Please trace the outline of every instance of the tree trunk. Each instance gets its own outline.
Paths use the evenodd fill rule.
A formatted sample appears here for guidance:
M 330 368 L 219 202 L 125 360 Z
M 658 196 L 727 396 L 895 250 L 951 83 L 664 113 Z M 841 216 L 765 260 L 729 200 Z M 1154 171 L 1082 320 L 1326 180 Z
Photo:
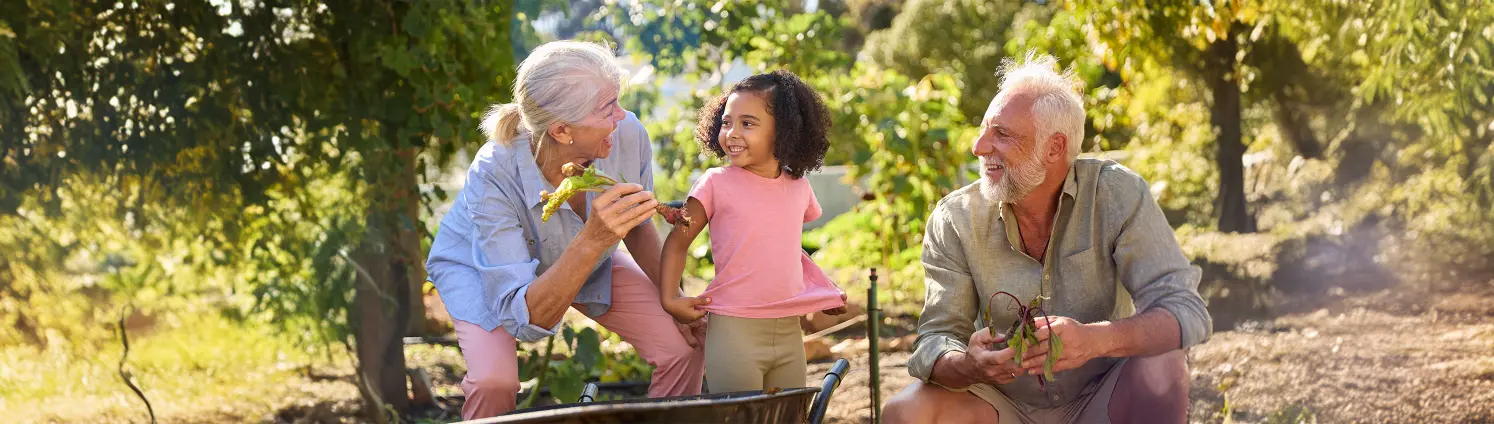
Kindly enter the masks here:
M 1464 163 L 1462 173 L 1464 180 L 1469 184 L 1489 183 L 1477 181 L 1473 178 L 1481 166 L 1494 166 L 1494 165 L 1482 163 L 1484 156 L 1490 145 L 1494 143 L 1494 131 L 1482 124 L 1472 116 L 1464 116 L 1463 121 L 1464 125 L 1468 126 L 1470 134 L 1467 140 L 1463 144 L 1464 152 Z M 1475 199 L 1480 207 L 1488 208 L 1491 204 L 1490 192 L 1494 187 L 1475 187 L 1469 187 L 1470 192 L 1475 193 Z
M 359 371 L 379 402 L 387 404 L 397 411 L 405 411 L 408 407 L 402 337 L 403 325 L 407 319 L 409 308 L 406 284 L 398 284 L 406 271 L 405 267 L 393 259 L 382 237 L 377 237 L 371 232 L 354 254 L 354 261 L 359 264 L 361 274 L 355 293 L 355 337 Z M 371 414 L 381 413 L 383 405 L 366 405 Z M 370 224 L 370 230 L 380 227 Z
M 1206 72 L 1213 99 L 1211 107 L 1211 120 L 1218 132 L 1216 143 L 1216 161 L 1220 176 L 1218 197 L 1215 203 L 1218 216 L 1218 230 L 1225 232 L 1255 232 L 1255 221 L 1247 211 L 1244 187 L 1244 172 L 1242 159 L 1245 149 L 1242 140 L 1241 115 L 1241 92 L 1234 78 L 1238 46 L 1233 37 L 1225 37 L 1210 44 Z
M 1283 87 L 1281 91 L 1274 94 L 1273 98 L 1276 102 L 1273 115 L 1277 124 L 1280 128 L 1282 134 L 1298 153 L 1306 159 L 1322 159 L 1324 155 L 1324 149 L 1308 123 L 1309 117 L 1298 109 L 1299 105 L 1286 93 L 1287 87 Z
M 415 156 L 413 148 L 405 148 L 388 155 L 369 155 L 367 166 L 372 170 L 367 180 L 372 198 L 367 225 L 368 232 L 354 255 L 354 261 L 360 266 L 360 277 L 355 294 L 357 356 L 359 360 L 359 370 L 378 399 L 400 413 L 406 412 L 410 403 L 402 338 L 411 328 L 412 318 L 421 307 L 419 285 L 424 281 L 423 260 L 420 247 L 418 211 L 419 198 L 415 181 Z M 367 406 L 382 409 L 382 405 Z
M 404 332 L 405 336 L 426 336 L 426 332 L 423 287 L 427 277 L 424 267 L 425 255 L 421 245 L 425 230 L 419 214 L 421 202 L 417 180 L 416 156 L 418 152 L 413 148 L 404 148 L 399 151 L 397 158 L 399 165 L 393 170 L 398 170 L 393 181 L 395 186 L 391 207 L 397 208 L 402 216 L 394 222 L 398 229 L 395 250 L 407 270 L 405 281 L 409 288 L 409 314 Z

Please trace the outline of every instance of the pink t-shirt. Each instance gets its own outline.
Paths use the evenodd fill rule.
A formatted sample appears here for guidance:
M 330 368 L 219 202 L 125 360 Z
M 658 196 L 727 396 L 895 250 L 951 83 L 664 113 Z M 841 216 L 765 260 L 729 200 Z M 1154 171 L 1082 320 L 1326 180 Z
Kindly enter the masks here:
M 806 179 L 794 179 L 784 172 L 776 179 L 768 179 L 741 168 L 729 166 L 709 169 L 699 179 L 688 195 L 702 203 L 709 221 L 710 241 L 716 272 L 715 277 L 701 296 L 709 297 L 713 302 L 704 309 L 713 313 L 742 318 L 777 318 L 801 315 L 845 305 L 840 291 L 801 248 L 802 225 L 819 217 L 821 209 Z

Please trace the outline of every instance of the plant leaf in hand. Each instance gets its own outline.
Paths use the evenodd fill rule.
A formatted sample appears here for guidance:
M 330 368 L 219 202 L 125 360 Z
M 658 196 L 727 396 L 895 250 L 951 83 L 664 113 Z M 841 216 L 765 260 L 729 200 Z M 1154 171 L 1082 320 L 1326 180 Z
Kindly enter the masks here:
M 597 170 L 594 164 L 585 168 L 573 163 L 567 163 L 562 166 L 562 174 L 567 176 L 558 186 L 555 193 L 540 191 L 541 200 L 546 202 L 542 212 L 541 221 L 546 222 L 564 204 L 574 195 L 581 192 L 602 192 L 607 188 L 617 184 L 617 181 Z M 672 225 L 689 227 L 692 223 L 689 217 L 682 208 L 676 208 L 661 204 L 656 207 L 656 212 L 664 216 L 665 220 Z
M 1007 347 L 1014 351 L 1013 361 L 1019 364 L 1033 345 L 1040 343 L 1036 336 L 1037 319 L 1041 317 L 1047 323 L 1051 325 L 1051 321 L 1042 307 L 1042 302 L 1050 298 L 1038 295 L 1027 305 L 1023 305 L 1017 297 L 1009 292 L 1002 291 L 991 294 L 983 316 L 993 337 L 996 336 L 995 328 L 990 326 L 995 306 L 995 298 L 999 295 L 1004 295 L 1012 299 L 1017 308 L 1017 320 L 1012 323 L 1005 334 Z M 1057 334 L 1050 331 L 1048 340 L 1049 348 L 1044 361 L 1044 373 L 1038 378 L 1040 386 L 1046 391 L 1046 381 L 1053 380 L 1053 369 L 1062 352 L 1062 342 Z
M 571 197 L 580 192 L 602 192 L 605 188 L 615 185 L 617 181 L 597 171 L 594 165 L 584 168 L 572 163 L 566 163 L 562 168 L 562 173 L 568 176 L 559 184 L 554 194 L 543 191 L 540 193 L 542 200 L 546 201 L 541 218 L 542 222 L 546 222 Z

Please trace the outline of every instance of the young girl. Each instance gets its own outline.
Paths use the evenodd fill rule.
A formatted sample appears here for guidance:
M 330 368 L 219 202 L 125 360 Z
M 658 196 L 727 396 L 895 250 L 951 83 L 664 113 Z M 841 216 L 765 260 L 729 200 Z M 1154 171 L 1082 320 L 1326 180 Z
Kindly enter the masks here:
M 802 225 L 821 216 L 821 210 L 804 174 L 819 168 L 827 150 L 828 112 L 820 97 L 793 74 L 785 71 L 754 75 L 734 86 L 727 94 L 702 108 L 695 136 L 705 149 L 730 160 L 730 166 L 710 169 L 703 174 L 689 193 L 686 209 L 691 224 L 676 226 L 666 239 L 661 258 L 661 300 L 665 310 L 682 323 L 694 322 L 711 313 L 705 341 L 706 373 L 712 393 L 806 386 L 806 363 L 799 318 L 816 310 L 831 314 L 844 313 L 845 295 L 830 281 L 801 248 Z M 717 275 L 700 297 L 682 297 L 680 287 L 686 249 L 707 224 L 711 228 L 710 240 Z

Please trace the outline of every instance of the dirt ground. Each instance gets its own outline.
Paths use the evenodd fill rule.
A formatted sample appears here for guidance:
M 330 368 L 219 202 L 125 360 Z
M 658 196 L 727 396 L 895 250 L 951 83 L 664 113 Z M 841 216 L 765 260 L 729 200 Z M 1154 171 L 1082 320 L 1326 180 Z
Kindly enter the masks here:
M 1192 423 L 1334 423 L 1345 422 L 1406 423 L 1494 423 L 1494 279 L 1483 283 L 1449 284 L 1437 289 L 1402 286 L 1382 291 L 1347 295 L 1336 293 L 1286 302 L 1275 319 L 1248 322 L 1231 331 L 1218 331 L 1209 341 L 1190 350 Z M 220 405 L 175 405 L 163 418 L 170 422 L 248 422 L 315 423 L 360 422 L 357 395 L 348 369 L 313 369 L 278 387 L 276 396 L 256 398 L 254 408 Z M 851 370 L 830 402 L 828 423 L 870 423 L 869 375 L 864 351 L 850 350 Z M 460 355 L 453 348 L 418 348 L 407 352 L 412 364 L 419 364 L 430 373 L 438 395 L 460 395 Z M 883 402 L 912 381 L 906 370 L 906 348 L 884 352 L 881 361 L 881 397 Z M 419 422 L 450 422 L 460 418 L 453 412 L 426 411 Z M 828 360 L 810 364 L 808 382 L 816 386 L 831 364 Z M 910 318 L 893 319 L 891 334 L 905 334 L 913 328 Z M 99 416 L 87 422 L 133 422 L 139 416 Z M 864 331 L 859 324 L 838 333 L 850 338 Z M 455 397 L 447 406 L 458 407 Z
M 1190 350 L 1191 386 L 1190 422 L 1198 423 L 1225 422 L 1225 398 L 1229 404 L 1228 417 L 1234 423 L 1357 422 L 1390 423 L 1494 423 L 1494 282 L 1435 293 L 1402 288 L 1355 296 L 1325 299 L 1316 309 L 1251 323 L 1241 330 L 1218 332 L 1207 342 Z M 829 423 L 870 423 L 870 390 L 865 354 L 851 358 L 852 370 L 831 400 Z M 911 382 L 906 369 L 907 352 L 884 354 L 881 363 L 881 397 L 883 401 Z M 810 364 L 810 383 L 819 382 L 831 363 Z

